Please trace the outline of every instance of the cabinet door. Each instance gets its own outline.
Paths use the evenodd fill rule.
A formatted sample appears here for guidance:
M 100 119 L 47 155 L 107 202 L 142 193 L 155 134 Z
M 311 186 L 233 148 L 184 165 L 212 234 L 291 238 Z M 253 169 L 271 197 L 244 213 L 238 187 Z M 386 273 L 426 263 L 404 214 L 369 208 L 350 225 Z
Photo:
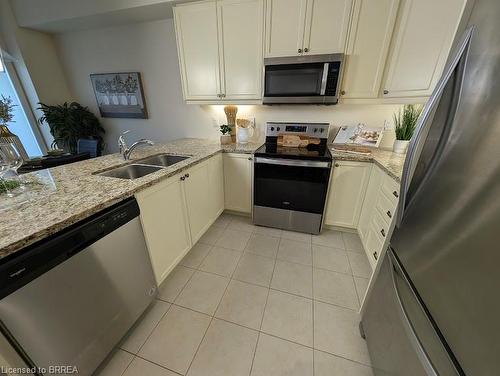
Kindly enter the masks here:
M 263 6 L 263 0 L 223 0 L 218 3 L 218 8 L 220 31 L 219 45 L 221 60 L 222 91 L 226 100 L 258 99 L 262 98 L 263 50 L 263 25 L 264 21 Z
M 373 166 L 371 172 L 370 177 L 361 212 L 358 227 L 358 232 L 363 243 L 366 248 L 366 239 L 370 225 L 375 209 L 376 202 L 379 195 L 383 172 L 376 166 Z
M 140 216 L 152 264 L 157 283 L 160 284 L 188 251 L 191 245 L 185 201 L 182 184 L 180 177 L 182 175 L 177 175 L 152 187 L 137 193 L 136 197 L 140 207 Z
M 371 166 L 370 163 L 364 163 L 343 161 L 335 163 L 331 180 L 326 212 L 325 221 L 326 225 L 331 225 L 352 228 L 357 228 L 361 210 L 365 196 Z
M 303 47 L 306 54 L 344 53 L 351 14 L 352 0 L 307 0 L 307 6 L 304 41 Z
M 398 9 L 399 0 L 381 0 L 375 1 L 365 0 L 356 1 L 347 52 L 346 56 L 342 94 L 343 98 L 378 98 L 387 56 Z
M 307 0 L 266 0 L 266 49 L 265 56 L 268 57 L 294 56 L 302 53 L 304 34 L 305 19 Z
M 176 35 L 184 100 L 216 100 L 221 92 L 220 83 L 217 19 L 216 1 L 208 1 L 201 3 L 179 5 L 174 8 L 174 15 L 176 30 Z
M 463 11 L 465 0 L 402 0 L 401 9 L 398 19 L 388 66 L 384 97 L 430 96 L 441 75 Z
M 247 213 L 251 213 L 252 197 L 252 157 L 248 154 L 224 154 L 224 183 L 225 209 Z
M 185 172 L 186 178 L 184 181 L 184 187 L 188 212 L 189 226 L 191 235 L 192 243 L 195 244 L 208 228 L 211 225 L 213 218 L 210 201 L 213 199 L 209 195 L 211 191 L 209 187 L 209 171 L 208 162 L 203 162 L 189 169 Z
M 211 207 L 210 211 L 212 216 L 213 221 L 223 212 L 224 208 L 224 180 L 223 165 L 222 154 L 218 154 L 211 158 L 208 165 L 209 171 L 209 187 L 210 191 L 208 196 Z

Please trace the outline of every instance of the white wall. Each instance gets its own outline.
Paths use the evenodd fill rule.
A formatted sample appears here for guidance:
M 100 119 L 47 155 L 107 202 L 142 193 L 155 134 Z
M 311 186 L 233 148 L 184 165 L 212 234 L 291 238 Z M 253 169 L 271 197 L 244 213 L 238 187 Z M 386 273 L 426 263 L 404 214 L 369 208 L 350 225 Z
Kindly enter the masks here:
M 109 151 L 117 151 L 116 140 L 121 131 L 131 129 L 135 131 L 135 138 L 144 137 L 159 141 L 171 140 L 184 137 L 218 138 L 219 134 L 215 123 L 223 115 L 222 106 L 209 106 L 187 105 L 183 103 L 174 30 L 173 19 L 163 20 L 102 29 L 98 29 L 59 34 L 56 38 L 60 55 L 72 93 L 76 99 L 98 113 L 96 102 L 89 77 L 90 73 L 99 73 L 129 71 L 138 71 L 142 73 L 145 95 L 150 118 L 146 120 L 122 119 L 101 119 L 107 132 L 106 139 Z M 330 106 L 241 106 L 241 112 L 255 116 L 259 131 L 267 121 L 295 120 L 300 121 L 326 121 L 338 125 L 354 125 L 361 121 L 373 126 L 382 126 L 385 120 L 391 121 L 393 112 L 399 107 L 392 105 L 338 105 Z M 256 133 L 256 138 L 262 138 L 262 131 Z

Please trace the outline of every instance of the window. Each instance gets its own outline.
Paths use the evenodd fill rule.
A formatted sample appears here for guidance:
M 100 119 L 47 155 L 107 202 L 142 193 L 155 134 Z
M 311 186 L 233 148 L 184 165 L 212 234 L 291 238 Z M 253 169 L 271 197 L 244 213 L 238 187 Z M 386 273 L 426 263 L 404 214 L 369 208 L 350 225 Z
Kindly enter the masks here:
M 20 95 L 24 95 L 24 93 L 19 94 L 13 81 L 9 75 L 9 71 L 15 74 L 11 63 L 5 62 L 5 71 L 0 71 L 0 95 L 11 98 L 16 106 L 14 108 L 14 122 L 8 124 L 9 130 L 19 137 L 28 155 L 31 157 L 41 156 L 43 154 L 30 122 L 20 99 Z

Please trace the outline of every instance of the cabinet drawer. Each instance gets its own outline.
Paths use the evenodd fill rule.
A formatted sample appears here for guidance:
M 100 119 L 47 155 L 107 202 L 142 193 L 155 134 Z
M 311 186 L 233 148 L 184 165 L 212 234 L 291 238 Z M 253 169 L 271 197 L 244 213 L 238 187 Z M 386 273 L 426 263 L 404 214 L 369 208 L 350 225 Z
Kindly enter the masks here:
M 377 198 L 376 207 L 379 213 L 382 217 L 386 224 L 389 226 L 396 212 L 397 202 L 390 200 L 384 193 L 380 193 Z
M 400 189 L 400 185 L 392 178 L 389 176 L 385 175 L 382 181 L 381 189 L 384 194 L 393 202 L 398 202 L 399 198 Z
M 377 235 L 381 241 L 383 243 L 388 236 L 388 233 L 390 225 L 384 220 L 381 214 L 377 211 L 374 211 L 374 216 L 372 221 L 372 225 Z
M 373 221 L 372 221 L 366 237 L 366 241 L 365 250 L 371 266 L 374 270 L 380 255 L 381 251 L 384 243 L 380 236 L 377 233 L 377 228 Z

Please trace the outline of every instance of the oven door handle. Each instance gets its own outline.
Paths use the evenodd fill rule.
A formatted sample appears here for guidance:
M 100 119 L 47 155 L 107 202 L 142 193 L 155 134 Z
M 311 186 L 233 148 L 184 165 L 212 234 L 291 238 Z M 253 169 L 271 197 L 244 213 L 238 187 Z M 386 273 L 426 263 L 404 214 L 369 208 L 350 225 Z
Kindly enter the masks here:
M 327 168 L 331 168 L 331 162 L 321 161 L 298 160 L 286 159 L 277 159 L 271 158 L 255 157 L 255 163 L 278 165 L 304 167 Z

